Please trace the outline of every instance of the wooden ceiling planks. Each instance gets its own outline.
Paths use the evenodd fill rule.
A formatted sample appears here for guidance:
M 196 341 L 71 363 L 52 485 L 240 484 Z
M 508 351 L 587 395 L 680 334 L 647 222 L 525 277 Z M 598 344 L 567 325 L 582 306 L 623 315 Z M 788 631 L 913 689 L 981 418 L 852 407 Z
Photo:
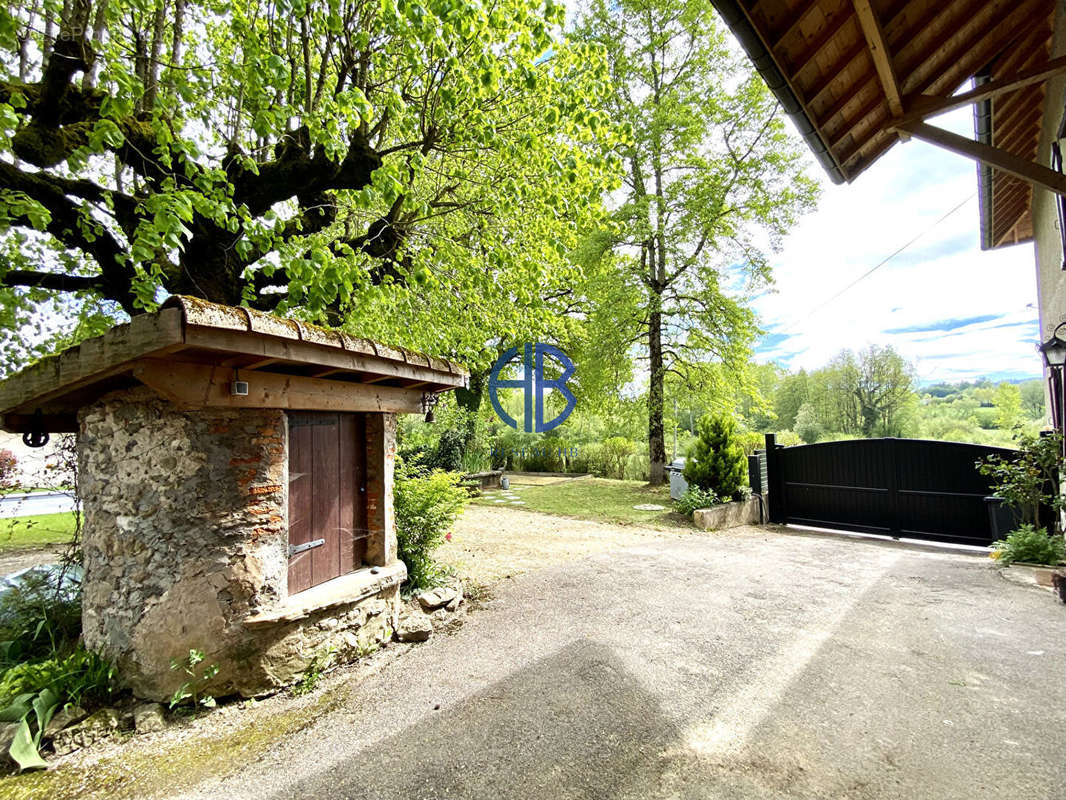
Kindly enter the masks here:
M 1049 58 L 1055 0 L 763 0 L 737 0 L 737 5 L 757 33 L 843 178 L 851 182 L 897 141 L 893 123 L 900 116 L 884 87 L 890 74 L 896 78 L 905 114 L 921 96 L 949 97 L 976 74 L 986 71 L 993 81 L 1045 64 Z M 991 100 L 993 143 L 1014 155 L 1037 161 L 1045 91 L 1042 82 L 999 95 Z M 1032 235 L 1030 184 L 992 169 L 991 231 L 996 244 Z M 885 56 L 877 63 L 868 38 L 879 27 Z
M 1032 160 L 1039 160 L 1039 145 L 1045 95 L 1044 83 L 1038 83 L 1005 93 L 992 99 L 992 141 L 996 146 L 1016 155 Z M 1031 210 L 1033 193 L 1029 184 L 1014 177 L 993 171 L 992 194 L 990 213 L 992 246 L 998 247 L 1026 241 L 1032 237 L 1033 223 Z M 988 71 L 992 80 L 1002 79 L 1044 63 L 1050 53 L 1052 29 L 1050 17 L 1042 17 L 1042 24 L 1030 29 L 1016 39 L 1015 44 L 993 63 Z

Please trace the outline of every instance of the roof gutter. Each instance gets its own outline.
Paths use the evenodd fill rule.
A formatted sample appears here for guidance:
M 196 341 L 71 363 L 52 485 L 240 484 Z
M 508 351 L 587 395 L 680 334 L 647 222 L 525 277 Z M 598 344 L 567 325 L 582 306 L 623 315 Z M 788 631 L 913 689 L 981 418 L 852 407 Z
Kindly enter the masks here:
M 980 224 L 980 242 L 982 250 L 994 250 L 992 215 L 993 207 L 993 191 L 992 168 L 979 161 L 977 166 Z M 992 146 L 992 103 L 990 98 L 974 104 L 974 122 L 977 141 Z M 982 86 L 990 81 L 990 75 L 986 72 L 974 76 L 974 88 Z
M 846 179 L 830 152 L 828 147 L 817 130 L 766 47 L 737 0 L 710 0 L 713 6 L 736 37 L 771 91 L 776 97 L 805 140 L 815 156 L 835 184 L 844 183 Z

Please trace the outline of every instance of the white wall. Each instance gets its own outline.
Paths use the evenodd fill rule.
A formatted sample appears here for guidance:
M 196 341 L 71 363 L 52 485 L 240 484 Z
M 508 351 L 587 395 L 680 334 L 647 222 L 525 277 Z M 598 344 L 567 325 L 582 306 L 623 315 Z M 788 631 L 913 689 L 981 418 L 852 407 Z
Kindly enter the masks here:
M 1059 225 L 1056 195 L 1046 189 L 1034 188 L 1033 215 L 1036 249 L 1036 259 L 1041 341 L 1047 340 L 1059 324 L 1066 321 L 1066 272 L 1063 268 L 1064 261 L 1063 236 Z M 1044 114 L 1038 162 L 1048 166 L 1051 162 L 1051 145 L 1057 135 L 1066 107 L 1066 75 L 1061 75 L 1047 82 Z M 1066 0 L 1059 0 L 1056 12 L 1055 30 L 1052 48 L 1052 59 L 1066 55 Z M 1066 140 L 1062 144 L 1066 148 Z
M 18 481 L 21 486 L 28 488 L 52 487 L 63 483 L 64 479 L 56 469 L 49 469 L 49 465 L 58 463 L 54 447 L 59 440 L 59 435 L 53 435 L 48 445 L 42 448 L 30 448 L 23 444 L 21 434 L 12 434 L 0 431 L 0 450 L 10 450 L 17 460 L 18 470 Z

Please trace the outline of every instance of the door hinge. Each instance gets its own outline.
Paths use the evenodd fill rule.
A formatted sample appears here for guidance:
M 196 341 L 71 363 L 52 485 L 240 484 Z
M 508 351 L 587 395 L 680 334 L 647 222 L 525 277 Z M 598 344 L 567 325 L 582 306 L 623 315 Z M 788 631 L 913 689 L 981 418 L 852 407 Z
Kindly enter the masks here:
M 325 544 L 325 538 L 320 538 L 322 539 L 313 540 L 309 542 L 289 546 L 289 558 L 297 554 Z

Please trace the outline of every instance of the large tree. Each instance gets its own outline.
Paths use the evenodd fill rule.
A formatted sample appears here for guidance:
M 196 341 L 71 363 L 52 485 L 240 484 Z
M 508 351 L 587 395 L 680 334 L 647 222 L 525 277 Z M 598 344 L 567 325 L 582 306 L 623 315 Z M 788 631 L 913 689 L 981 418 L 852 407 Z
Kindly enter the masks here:
M 708 0 L 594 0 L 577 25 L 577 36 L 605 50 L 615 86 L 602 109 L 629 129 L 628 141 L 617 148 L 626 172 L 625 192 L 615 214 L 616 225 L 604 242 L 618 266 L 618 284 L 628 287 L 636 300 L 619 306 L 636 312 L 618 323 L 631 333 L 630 342 L 640 344 L 649 375 L 648 420 L 651 483 L 663 482 L 665 458 L 663 419 L 666 374 L 675 372 L 684 386 L 698 383 L 706 365 L 727 365 L 714 371 L 715 378 L 743 373 L 756 327 L 753 315 L 743 302 L 744 291 L 769 280 L 767 253 L 816 197 L 815 184 L 805 176 L 801 145 L 785 131 L 782 114 L 765 85 L 736 48 L 730 46 Z
M 400 310 L 434 289 L 443 300 L 428 303 L 439 326 L 450 320 L 439 313 L 459 310 L 467 330 L 481 309 L 503 302 L 509 310 L 536 306 L 545 273 L 562 264 L 608 183 L 610 128 L 590 106 L 606 89 L 601 60 L 556 36 L 564 11 L 551 0 L 503 0 L 488 5 L 470 0 L 91 0 L 34 0 L 0 10 L 0 159 L 0 313 L 11 331 L 28 321 L 28 305 L 58 295 L 78 298 L 59 305 L 92 318 L 113 303 L 130 315 L 151 307 L 166 293 L 183 293 L 227 303 L 343 320 L 352 309 Z

